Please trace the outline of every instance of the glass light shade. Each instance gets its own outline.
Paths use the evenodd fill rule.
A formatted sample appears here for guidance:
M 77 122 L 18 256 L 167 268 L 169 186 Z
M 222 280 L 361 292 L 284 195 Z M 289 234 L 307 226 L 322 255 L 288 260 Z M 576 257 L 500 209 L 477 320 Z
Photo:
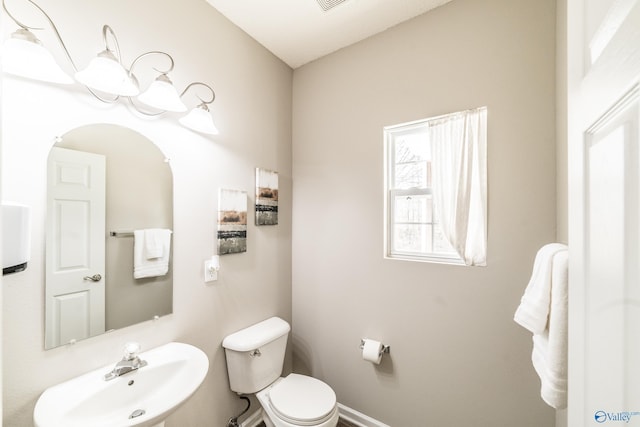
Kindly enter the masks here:
M 140 102 L 150 107 L 164 111 L 181 112 L 187 111 L 186 105 L 182 102 L 178 93 L 169 78 L 164 74 L 162 74 L 152 82 L 148 89 L 137 97 Z
M 73 84 L 73 79 L 65 73 L 56 62 L 53 56 L 28 29 L 20 29 L 13 33 L 11 37 L 4 42 L 2 52 L 2 68 L 4 72 L 23 77 L 36 80 L 61 84 Z
M 84 70 L 78 71 L 75 75 L 76 80 L 86 86 L 98 91 L 116 95 L 127 96 L 135 96 L 140 92 L 137 84 L 125 69 L 115 57 L 112 52 L 105 50 L 92 59 L 89 64 Z
M 213 119 L 206 106 L 198 106 L 190 111 L 187 115 L 179 119 L 179 122 L 184 126 L 195 131 L 216 136 L 219 132 L 214 123 Z

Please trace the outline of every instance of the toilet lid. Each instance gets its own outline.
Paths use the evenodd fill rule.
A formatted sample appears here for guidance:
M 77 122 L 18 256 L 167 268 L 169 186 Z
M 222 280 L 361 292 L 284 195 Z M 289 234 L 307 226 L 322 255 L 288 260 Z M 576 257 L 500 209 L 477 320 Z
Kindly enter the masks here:
M 335 393 L 326 383 L 314 378 L 297 374 L 291 374 L 272 387 L 269 393 L 270 405 L 281 418 L 297 423 L 307 423 L 319 421 L 331 414 L 335 407 L 336 403 L 336 397 Z

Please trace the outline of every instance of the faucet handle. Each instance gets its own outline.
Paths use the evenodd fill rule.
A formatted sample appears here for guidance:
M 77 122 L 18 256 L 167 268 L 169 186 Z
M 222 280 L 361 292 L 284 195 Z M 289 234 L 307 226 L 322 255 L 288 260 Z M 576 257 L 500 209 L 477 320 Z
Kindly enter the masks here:
M 140 351 L 141 347 L 139 343 L 135 342 L 130 342 L 126 344 L 125 344 L 123 360 L 131 360 L 135 359 Z

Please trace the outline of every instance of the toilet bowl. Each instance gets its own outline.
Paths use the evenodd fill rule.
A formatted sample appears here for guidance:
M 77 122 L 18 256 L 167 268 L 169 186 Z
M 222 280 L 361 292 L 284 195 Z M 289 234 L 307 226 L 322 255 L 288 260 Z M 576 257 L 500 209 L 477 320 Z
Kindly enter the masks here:
M 339 417 L 339 412 L 334 391 L 325 383 L 312 377 L 296 374 L 291 374 L 286 377 L 280 378 L 266 388 L 255 394 L 263 409 L 265 424 L 269 427 L 295 427 L 302 426 L 325 427 L 336 427 Z
M 262 407 L 263 419 L 267 427 L 334 427 L 338 424 L 339 414 L 335 393 L 330 386 L 320 380 L 300 374 L 291 374 L 281 378 L 288 335 L 291 326 L 285 321 L 277 317 L 273 317 L 227 336 L 223 341 L 231 390 L 239 394 L 255 394 Z

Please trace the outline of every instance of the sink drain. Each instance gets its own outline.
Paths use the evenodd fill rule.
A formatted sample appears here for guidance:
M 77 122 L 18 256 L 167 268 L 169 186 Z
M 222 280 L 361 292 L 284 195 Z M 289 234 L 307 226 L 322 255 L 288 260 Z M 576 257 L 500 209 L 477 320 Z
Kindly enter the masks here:
M 133 411 L 129 417 L 129 419 L 131 419 L 139 417 L 145 414 L 146 412 L 146 411 L 142 409 L 138 409 L 134 411 Z

